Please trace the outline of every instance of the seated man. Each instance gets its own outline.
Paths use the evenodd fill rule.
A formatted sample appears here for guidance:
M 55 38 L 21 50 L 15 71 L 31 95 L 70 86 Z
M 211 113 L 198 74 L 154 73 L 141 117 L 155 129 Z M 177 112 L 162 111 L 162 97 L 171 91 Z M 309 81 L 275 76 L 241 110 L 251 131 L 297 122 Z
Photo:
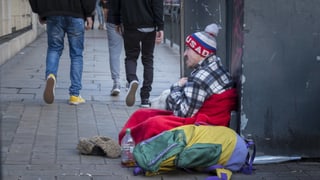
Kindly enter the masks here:
M 206 27 L 205 31 L 194 33 L 186 37 L 186 49 L 184 53 L 187 67 L 194 69 L 188 77 L 184 77 L 172 85 L 166 100 L 166 110 L 154 109 L 140 109 L 134 112 L 128 120 L 119 134 L 119 143 L 125 133 L 126 128 L 130 128 L 133 137 L 136 143 L 156 135 L 164 131 L 180 126 L 190 124 L 203 124 L 225 126 L 229 126 L 230 116 L 231 111 L 236 109 L 237 101 L 237 95 L 236 90 L 233 86 L 233 82 L 231 77 L 228 72 L 224 69 L 220 60 L 216 55 L 216 37 L 219 30 L 216 24 L 211 24 Z

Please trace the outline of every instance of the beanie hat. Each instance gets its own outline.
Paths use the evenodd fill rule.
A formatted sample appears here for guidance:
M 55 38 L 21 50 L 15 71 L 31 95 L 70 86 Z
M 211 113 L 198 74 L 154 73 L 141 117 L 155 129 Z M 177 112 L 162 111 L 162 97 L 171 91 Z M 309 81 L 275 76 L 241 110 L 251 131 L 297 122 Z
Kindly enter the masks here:
M 207 26 L 206 27 L 204 31 L 194 33 L 186 37 L 186 44 L 189 48 L 193 49 L 196 53 L 203 57 L 205 57 L 211 54 L 215 54 L 216 52 L 217 45 L 215 37 L 217 37 L 219 31 L 219 27 L 215 24 L 211 24 Z

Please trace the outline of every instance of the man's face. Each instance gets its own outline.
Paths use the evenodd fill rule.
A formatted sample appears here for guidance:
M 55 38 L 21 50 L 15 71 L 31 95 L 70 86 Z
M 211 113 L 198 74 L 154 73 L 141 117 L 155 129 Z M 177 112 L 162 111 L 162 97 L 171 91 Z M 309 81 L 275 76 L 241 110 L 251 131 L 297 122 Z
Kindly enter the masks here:
M 186 46 L 186 51 L 185 49 L 184 55 L 187 67 L 190 68 L 192 68 L 196 66 L 203 58 L 204 57 L 202 57 L 193 50 L 191 48 L 187 47 Z

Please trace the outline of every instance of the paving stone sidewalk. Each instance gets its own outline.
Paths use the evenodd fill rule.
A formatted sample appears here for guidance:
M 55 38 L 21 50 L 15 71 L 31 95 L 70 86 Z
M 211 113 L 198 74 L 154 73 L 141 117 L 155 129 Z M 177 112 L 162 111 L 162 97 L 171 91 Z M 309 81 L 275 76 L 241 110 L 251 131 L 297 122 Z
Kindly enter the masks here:
M 65 44 L 66 48 L 61 58 L 59 68 L 55 102 L 51 105 L 45 104 L 42 99 L 43 91 L 45 84 L 45 78 L 46 34 L 42 34 L 38 39 L 22 50 L 5 64 L 0 67 L 1 133 L 1 167 L 2 179 L 7 180 L 98 180 L 102 179 L 113 180 L 157 179 L 162 180 L 199 180 L 207 178 L 209 174 L 176 172 L 151 177 L 133 176 L 132 168 L 121 168 L 119 159 L 111 159 L 100 156 L 90 156 L 80 155 L 76 148 L 80 137 L 107 136 L 117 141 L 117 134 L 128 118 L 138 107 L 140 100 L 138 95 L 136 105 L 128 108 L 125 104 L 125 82 L 124 63 L 121 63 L 121 93 L 119 97 L 113 97 L 109 95 L 113 84 L 111 78 L 109 68 L 106 32 L 99 30 L 91 30 L 86 33 L 84 60 L 83 87 L 81 95 L 88 101 L 84 104 L 73 106 L 68 104 L 68 88 L 70 84 L 69 73 L 70 61 L 68 55 L 67 40 Z M 231 179 L 289 179 L 320 179 L 320 163 L 316 161 L 295 161 L 283 163 L 259 165 L 255 166 L 256 170 L 253 175 L 234 174 Z M 155 75 L 151 98 L 157 96 L 180 77 L 179 53 L 177 49 L 172 48 L 167 44 L 159 44 L 155 50 Z M 142 79 L 142 66 L 139 60 L 138 75 Z M 125 56 L 122 52 L 122 61 Z

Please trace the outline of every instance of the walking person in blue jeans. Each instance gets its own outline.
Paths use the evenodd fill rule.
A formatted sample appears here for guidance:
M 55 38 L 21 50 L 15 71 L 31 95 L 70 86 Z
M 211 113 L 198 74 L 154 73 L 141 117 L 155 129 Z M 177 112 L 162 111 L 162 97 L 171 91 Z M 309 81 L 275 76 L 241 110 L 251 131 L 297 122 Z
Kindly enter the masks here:
M 81 0 L 83 1 L 75 0 L 29 0 L 33 12 L 38 14 L 40 23 L 47 25 L 47 36 L 48 44 L 46 62 L 46 70 L 45 74 L 46 78 L 46 85 L 43 96 L 45 103 L 51 104 L 54 102 L 55 88 L 59 62 L 61 56 L 64 48 L 64 38 L 66 33 L 67 35 L 69 46 L 69 52 L 71 61 L 70 74 L 71 85 L 69 88 L 69 103 L 75 105 L 83 103 L 86 101 L 80 95 L 80 91 L 82 87 L 83 57 L 85 24 L 85 20 L 87 20 L 87 24 L 86 29 L 91 29 L 92 25 L 92 21 L 91 16 L 95 9 L 96 0 Z
M 137 69 L 137 63 L 140 53 L 143 66 L 143 82 L 140 91 L 141 104 L 140 107 L 150 107 L 150 103 L 149 99 L 153 81 L 153 56 L 155 44 L 161 42 L 163 38 L 163 30 L 164 26 L 163 17 L 163 1 L 159 0 L 111 0 L 111 9 L 114 11 L 110 14 L 117 17 L 116 22 L 118 32 L 121 26 L 123 31 L 124 46 L 126 58 L 125 59 L 125 64 L 126 78 L 129 85 L 126 100 L 127 106 L 133 106 L 135 102 L 135 97 L 136 91 L 139 85 L 139 81 L 136 73 Z
M 110 1 L 111 0 L 107 1 L 107 6 L 108 10 L 106 24 L 108 42 L 109 54 L 109 59 L 110 67 L 111 77 L 113 81 L 113 86 L 110 95 L 113 96 L 118 96 L 120 93 L 121 84 L 120 83 L 120 57 L 123 47 L 123 41 L 122 34 L 119 33 L 116 29 L 116 17 L 112 15 L 113 8 L 110 8 Z

